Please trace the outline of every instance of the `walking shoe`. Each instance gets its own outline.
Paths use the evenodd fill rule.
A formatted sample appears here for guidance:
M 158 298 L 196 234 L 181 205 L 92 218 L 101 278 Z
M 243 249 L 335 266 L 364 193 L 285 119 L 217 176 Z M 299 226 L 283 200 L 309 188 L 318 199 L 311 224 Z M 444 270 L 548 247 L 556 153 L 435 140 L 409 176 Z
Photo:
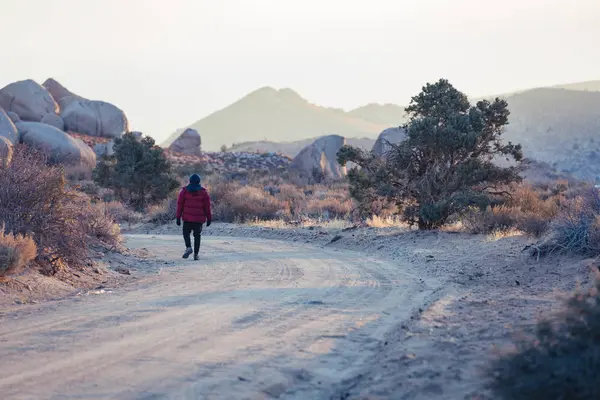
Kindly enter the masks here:
M 199 258 L 198 254 L 195 254 L 194 256 L 194 260 L 199 260 Z
M 187 248 L 184 254 L 183 253 L 183 258 L 185 259 L 189 258 L 189 257 L 193 252 L 194 251 L 190 248 Z

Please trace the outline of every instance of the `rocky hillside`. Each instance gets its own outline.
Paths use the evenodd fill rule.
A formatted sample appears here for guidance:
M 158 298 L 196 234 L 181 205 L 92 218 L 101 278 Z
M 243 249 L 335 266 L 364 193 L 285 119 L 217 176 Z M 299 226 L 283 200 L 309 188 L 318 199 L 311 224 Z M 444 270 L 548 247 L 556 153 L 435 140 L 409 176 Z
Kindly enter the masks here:
M 307 146 L 320 138 L 316 138 L 311 138 L 293 142 L 282 142 L 280 143 L 268 141 L 247 142 L 236 144 L 227 149 L 228 152 L 236 152 L 267 153 L 271 152 L 285 155 L 292 158 L 294 157 Z M 346 144 L 370 150 L 376 142 L 373 138 L 346 138 Z
M 506 139 L 522 144 L 526 157 L 550 164 L 560 172 L 570 173 L 580 178 L 599 181 L 600 174 L 600 92 L 544 88 L 528 91 L 508 97 L 509 109 L 511 110 L 510 123 L 506 133 Z
M 312 104 L 290 89 L 275 89 L 266 87 L 253 92 L 231 105 L 206 117 L 188 126 L 201 133 L 204 147 L 207 151 L 216 151 L 223 145 L 230 146 L 234 143 L 253 141 L 297 141 L 332 134 L 336 134 L 348 137 L 375 137 L 384 129 L 389 127 L 387 123 L 375 122 L 356 116 L 339 109 L 324 107 Z M 167 147 L 184 131 L 180 129 L 172 135 L 162 144 Z
M 227 175 L 233 175 L 251 173 L 279 174 L 287 171 L 292 159 L 286 156 L 273 153 L 256 153 L 224 152 L 206 152 L 199 156 L 183 154 L 165 150 L 171 163 L 176 167 L 189 166 L 197 166 L 205 173 L 211 173 Z
M 73 93 L 51 78 L 41 85 L 31 79 L 10 83 L 0 90 L 0 138 L 2 138 L 1 148 L 3 163 L 10 162 L 12 148 L 18 144 L 24 144 L 46 152 L 51 161 L 74 165 L 84 165 L 92 169 L 96 164 L 96 154 L 85 142 L 69 133 L 81 134 L 87 137 L 108 138 L 118 137 L 128 131 L 128 121 L 123 111 L 111 104 L 106 102 L 86 99 Z

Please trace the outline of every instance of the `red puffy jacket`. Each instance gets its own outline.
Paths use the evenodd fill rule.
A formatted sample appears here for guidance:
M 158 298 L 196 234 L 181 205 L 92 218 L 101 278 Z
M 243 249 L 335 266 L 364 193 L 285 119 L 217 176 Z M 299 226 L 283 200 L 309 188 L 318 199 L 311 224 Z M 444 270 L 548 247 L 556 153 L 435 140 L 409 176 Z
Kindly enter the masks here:
M 210 201 L 210 197 L 207 191 L 203 187 L 196 191 L 190 191 L 187 187 L 183 187 L 178 197 L 176 218 L 180 218 L 185 222 L 205 223 L 208 220 L 212 220 Z

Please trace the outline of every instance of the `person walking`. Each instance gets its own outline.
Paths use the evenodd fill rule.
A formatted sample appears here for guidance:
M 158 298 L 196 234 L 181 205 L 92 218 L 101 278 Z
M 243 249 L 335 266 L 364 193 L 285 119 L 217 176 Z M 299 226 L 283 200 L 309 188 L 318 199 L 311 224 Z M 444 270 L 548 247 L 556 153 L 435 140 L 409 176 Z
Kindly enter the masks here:
M 178 198 L 177 203 L 176 222 L 179 227 L 183 219 L 183 233 L 186 249 L 183 255 L 183 259 L 187 259 L 193 252 L 194 256 L 194 260 L 198 260 L 198 254 L 200 249 L 202 228 L 205 222 L 207 227 L 211 225 L 212 216 L 211 214 L 210 197 L 206 189 L 200 185 L 201 179 L 198 174 L 192 174 L 189 180 L 189 184 L 181 189 Z M 190 234 L 193 232 L 194 236 L 194 249 L 192 250 Z

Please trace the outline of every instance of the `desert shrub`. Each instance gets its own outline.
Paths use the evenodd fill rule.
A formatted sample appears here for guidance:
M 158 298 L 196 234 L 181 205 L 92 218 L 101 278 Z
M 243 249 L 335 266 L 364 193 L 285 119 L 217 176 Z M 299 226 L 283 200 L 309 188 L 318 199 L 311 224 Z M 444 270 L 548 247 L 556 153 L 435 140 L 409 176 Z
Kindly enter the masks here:
M 481 210 L 475 207 L 471 208 L 464 213 L 461 219 L 462 224 L 467 231 L 474 234 L 489 234 L 493 232 L 499 232 L 508 231 L 516 227 L 521 214 L 520 210 L 505 206 L 497 206 L 495 207 L 489 207 L 485 210 Z
M 307 201 L 305 213 L 310 217 L 330 219 L 345 218 L 349 216 L 353 209 L 354 205 L 351 199 L 341 199 L 333 197 L 321 199 L 311 199 Z
M 36 243 L 38 250 L 38 258 L 42 264 L 52 266 L 46 271 L 56 272 L 54 267 L 66 264 L 76 267 L 84 264 L 87 258 L 91 232 L 90 219 L 93 214 L 89 198 L 84 194 L 68 188 L 62 167 L 57 165 L 48 165 L 46 157 L 42 154 L 23 146 L 17 146 L 10 165 L 0 168 L 0 222 L 4 223 L 6 232 L 31 237 Z
M 70 182 L 78 182 L 87 181 L 91 180 L 93 175 L 92 172 L 92 168 L 84 165 L 70 165 L 64 166 L 64 170 L 66 178 Z
M 550 400 L 583 400 L 600 398 L 600 322 L 600 279 L 596 279 L 595 287 L 587 291 L 577 293 L 566 302 L 564 310 L 552 318 L 539 322 L 534 337 L 523 339 L 516 343 L 516 350 L 495 359 L 489 367 L 487 372 L 490 380 L 490 387 L 499 399 L 513 400 L 545 399 Z
M 99 207 L 117 223 L 124 223 L 133 224 L 141 222 L 143 219 L 143 214 L 140 213 L 128 208 L 122 203 L 118 201 L 111 201 L 105 202 L 98 203 Z
M 114 156 L 103 158 L 94 171 L 94 179 L 100 186 L 112 188 L 121 200 L 131 205 L 139 211 L 143 210 L 149 205 L 157 204 L 166 199 L 174 189 L 179 186 L 179 182 L 173 177 L 171 165 L 163 151 L 163 149 L 156 145 L 153 139 L 147 136 L 139 140 L 131 133 L 127 133 L 121 138 L 115 139 Z
M 161 224 L 168 223 L 176 219 L 177 203 L 177 199 L 174 195 L 173 198 L 165 200 L 160 204 L 156 206 L 150 208 L 148 212 L 150 222 Z
M 121 233 L 120 228 L 114 221 L 113 217 L 107 209 L 100 204 L 95 204 L 86 209 L 88 210 L 85 216 L 86 225 L 85 223 L 87 235 L 92 239 L 90 244 L 98 244 L 111 247 L 116 249 L 121 243 Z
M 351 185 L 351 194 L 360 203 L 370 202 L 374 196 L 383 196 L 397 203 L 406 222 L 418 225 L 420 229 L 432 229 L 442 226 L 451 215 L 459 213 L 475 205 L 480 206 L 490 205 L 490 196 L 498 194 L 498 186 L 520 181 L 518 166 L 502 167 L 492 162 L 499 157 L 519 161 L 523 158 L 520 145 L 506 144 L 502 142 L 502 134 L 509 117 L 508 103 L 497 98 L 494 102 L 479 101 L 475 106 L 471 106 L 466 95 L 458 91 L 447 81 L 443 79 L 434 84 L 427 84 L 419 95 L 415 96 L 406 110 L 410 119 L 406 126 L 407 138 L 398 144 L 390 144 L 391 149 L 383 159 L 374 153 L 344 145 L 337 156 L 342 165 L 352 162 L 361 168 L 352 167 L 348 174 Z
M 560 254 L 568 253 L 584 255 L 598 255 L 600 251 L 600 191 L 593 187 L 589 187 L 585 190 L 580 191 L 580 195 L 571 200 L 564 206 L 550 225 L 548 235 L 537 245 L 532 247 L 532 253 L 537 256 L 555 253 Z
M 209 187 L 213 207 L 213 219 L 226 222 L 232 222 L 236 221 L 243 222 L 256 219 L 263 220 L 279 218 L 289 213 L 287 203 L 280 200 L 266 192 L 261 188 L 250 186 L 243 186 L 237 183 L 227 182 Z
M 15 235 L 12 233 L 5 233 L 5 225 L 0 225 L 0 277 L 18 273 L 30 263 L 36 256 L 37 252 L 37 248 L 34 241 L 30 237 L 19 235 Z
M 510 189 L 508 197 L 498 199 L 498 204 L 489 206 L 482 210 L 475 207 L 470 208 L 462 214 L 460 219 L 466 230 L 472 233 L 480 233 L 487 234 L 497 231 L 507 231 L 515 229 L 532 236 L 539 237 L 548 231 L 551 222 L 558 214 L 564 199 L 557 193 L 551 195 L 547 194 L 549 187 L 535 189 L 529 186 L 519 186 Z

